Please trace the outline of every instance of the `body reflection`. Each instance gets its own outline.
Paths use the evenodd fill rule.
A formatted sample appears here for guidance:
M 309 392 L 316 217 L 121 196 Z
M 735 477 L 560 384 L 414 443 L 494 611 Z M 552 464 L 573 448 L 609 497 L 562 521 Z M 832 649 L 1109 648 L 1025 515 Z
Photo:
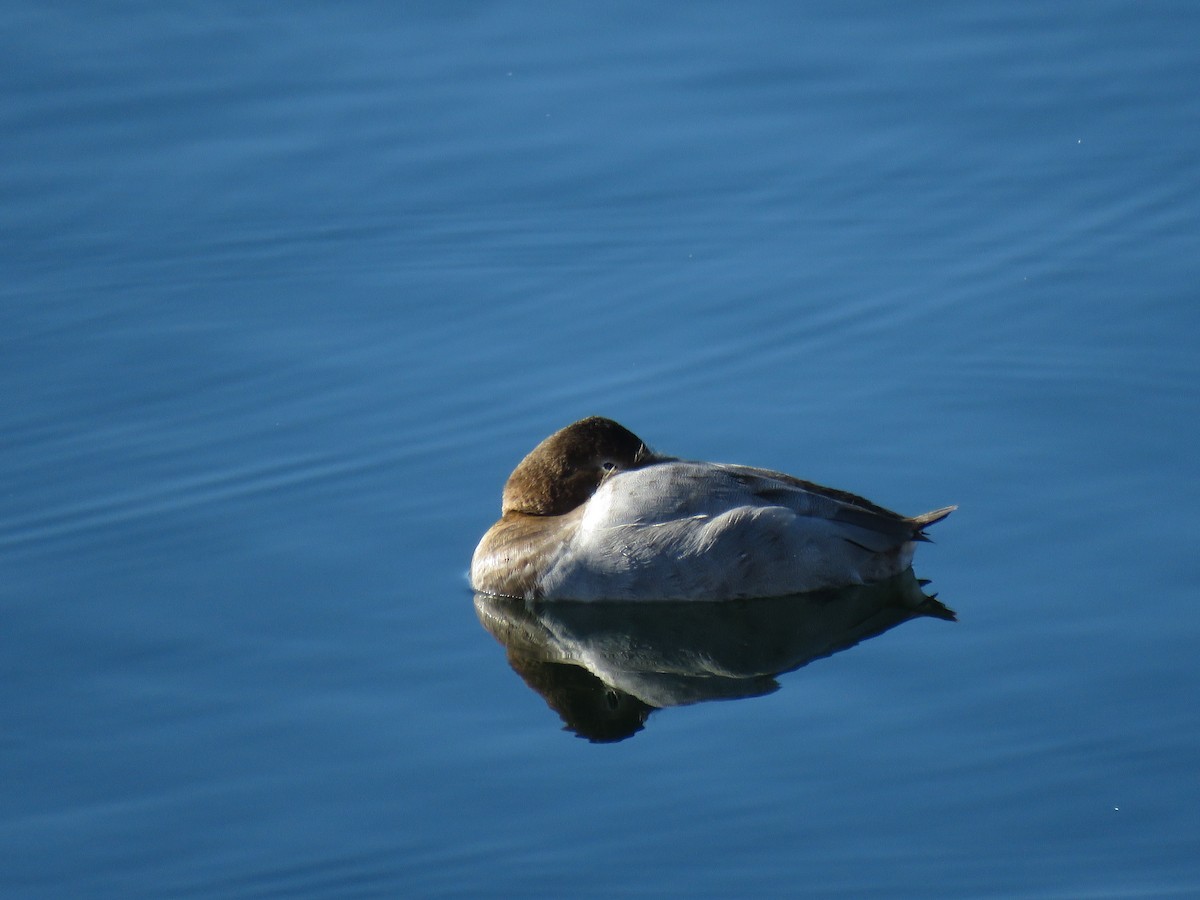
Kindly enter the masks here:
M 881 634 L 911 618 L 928 617 L 955 620 L 955 613 L 928 594 L 910 570 L 879 583 L 784 597 L 725 601 L 616 601 L 612 602 L 528 601 L 476 593 L 475 608 L 483 626 L 506 647 L 510 667 L 558 713 L 569 730 L 596 743 L 622 740 L 640 731 L 652 710 L 713 700 L 760 696 L 778 689 L 777 676 Z

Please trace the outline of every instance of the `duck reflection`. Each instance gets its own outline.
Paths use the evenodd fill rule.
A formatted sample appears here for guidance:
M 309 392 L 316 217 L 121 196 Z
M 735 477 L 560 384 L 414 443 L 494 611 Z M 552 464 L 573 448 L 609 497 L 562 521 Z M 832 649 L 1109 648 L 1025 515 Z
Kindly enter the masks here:
M 511 668 L 557 712 L 569 730 L 594 742 L 620 741 L 639 732 L 654 709 L 715 700 L 760 696 L 778 690 L 777 676 L 881 634 L 906 621 L 923 616 L 955 621 L 955 613 L 928 594 L 910 569 L 884 582 L 784 597 L 725 601 L 527 601 L 479 593 L 474 600 L 480 623 L 505 647 Z

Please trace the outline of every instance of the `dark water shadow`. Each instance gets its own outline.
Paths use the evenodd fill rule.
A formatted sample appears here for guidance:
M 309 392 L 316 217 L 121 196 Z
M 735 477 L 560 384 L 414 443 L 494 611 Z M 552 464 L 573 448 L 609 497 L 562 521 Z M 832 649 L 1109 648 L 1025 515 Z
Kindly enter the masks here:
M 561 716 L 567 729 L 594 742 L 620 741 L 639 732 L 653 710 L 702 702 L 763 696 L 780 688 L 775 677 L 846 649 L 915 618 L 930 617 L 953 621 L 956 614 L 923 590 L 911 569 L 881 583 L 783 597 L 711 602 L 679 601 L 600 602 L 527 601 L 476 593 L 475 608 L 482 624 L 506 649 L 509 666 Z

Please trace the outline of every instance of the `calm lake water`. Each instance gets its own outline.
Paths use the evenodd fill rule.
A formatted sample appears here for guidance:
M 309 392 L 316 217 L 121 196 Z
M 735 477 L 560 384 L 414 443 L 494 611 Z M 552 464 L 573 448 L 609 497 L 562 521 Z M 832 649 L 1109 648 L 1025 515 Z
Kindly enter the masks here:
M 646 4 L 98 4 L 15 1 L 4 6 L 0 164 L 0 660 L 5 686 L 0 704 L 0 892 L 6 897 L 772 896 L 1179 897 L 1200 894 L 1200 619 L 1195 555 L 1200 388 L 1200 7 L 1190 3 Z M 496 620 L 477 612 L 465 571 L 513 464 L 546 434 L 589 413 L 615 417 L 662 452 L 783 469 L 909 513 L 959 503 L 915 565 L 959 621 L 923 616 L 771 679 L 839 641 L 825 632 L 799 647 L 757 644 L 816 624 L 793 610 L 719 610 L 694 629 L 721 643 L 731 669 L 769 655 L 719 701 L 659 670 L 675 620 L 649 622 L 641 671 L 598 682 L 580 665 L 510 664 Z M 588 742 L 569 729 L 547 671 L 603 706 L 640 703 L 624 741 Z M 587 652 L 613 647 L 612 625 L 501 612 Z

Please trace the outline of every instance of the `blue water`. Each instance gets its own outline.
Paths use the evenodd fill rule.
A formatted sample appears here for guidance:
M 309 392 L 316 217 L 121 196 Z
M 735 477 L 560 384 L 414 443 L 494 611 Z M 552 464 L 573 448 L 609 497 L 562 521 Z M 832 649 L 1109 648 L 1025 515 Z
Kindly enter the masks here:
M 342 897 L 420 895 L 1192 896 L 1200 892 L 1196 531 L 1200 305 L 1200 10 L 1188 3 L 834 4 L 436 4 L 48 4 L 15 0 L 0 13 L 0 424 L 0 722 L 0 892 L 7 897 Z M 497 515 L 503 478 L 541 436 L 593 412 L 617 418 L 662 452 L 783 469 L 910 513 L 957 502 L 916 565 L 960 621 L 920 618 L 779 677 L 773 693 L 650 711 L 640 731 L 616 744 L 582 741 L 516 672 L 478 617 L 464 576 L 474 544 Z

